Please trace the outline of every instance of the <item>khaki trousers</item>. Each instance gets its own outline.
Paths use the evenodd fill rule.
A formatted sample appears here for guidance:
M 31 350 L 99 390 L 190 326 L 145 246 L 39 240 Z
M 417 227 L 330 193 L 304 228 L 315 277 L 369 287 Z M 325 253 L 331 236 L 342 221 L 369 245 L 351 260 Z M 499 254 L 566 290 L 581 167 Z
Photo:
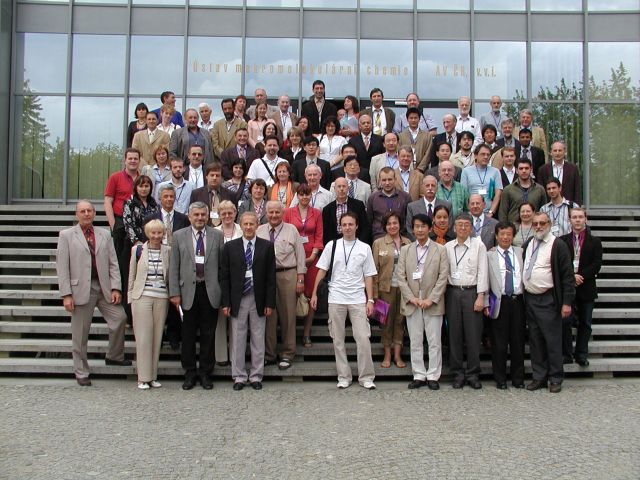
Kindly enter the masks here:
M 293 360 L 296 353 L 296 308 L 297 296 L 296 292 L 297 270 L 294 268 L 289 270 L 278 272 L 276 274 L 276 308 L 271 315 L 267 317 L 266 328 L 265 351 L 265 359 L 270 361 L 276 359 L 277 355 L 277 326 L 280 325 L 281 342 L 280 357 L 283 359 Z
M 169 306 L 169 298 L 159 298 L 142 295 L 139 299 L 132 300 L 131 304 L 132 308 L 133 324 L 136 346 L 136 365 L 138 382 L 149 382 L 156 379 L 164 326 Z
M 390 307 L 387 322 L 383 328 L 382 335 L 382 342 L 384 347 L 390 347 L 393 345 L 402 345 L 404 334 L 403 317 L 400 311 L 401 296 L 399 287 L 391 287 L 390 292 L 379 292 L 379 298 L 390 304 Z
M 441 334 L 443 315 L 430 315 L 423 313 L 422 309 L 417 308 L 413 313 L 407 317 L 407 323 L 410 340 L 411 362 L 413 376 L 414 380 L 427 380 L 438 381 L 441 375 L 442 363 Z M 423 341 L 425 334 L 428 342 L 429 370 L 425 370 L 424 357 Z

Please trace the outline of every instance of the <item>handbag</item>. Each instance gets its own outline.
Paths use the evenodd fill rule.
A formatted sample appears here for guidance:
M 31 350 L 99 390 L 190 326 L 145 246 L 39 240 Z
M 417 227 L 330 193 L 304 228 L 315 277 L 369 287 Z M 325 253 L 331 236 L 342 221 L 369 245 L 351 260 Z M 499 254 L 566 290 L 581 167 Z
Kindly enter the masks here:
M 330 267 L 322 281 L 318 285 L 316 293 L 317 297 L 317 303 L 316 314 L 324 314 L 328 313 L 328 306 L 329 284 L 331 278 L 335 255 L 336 248 L 337 244 L 337 240 L 334 240 L 330 261 Z
M 373 305 L 374 310 L 372 314 L 369 318 L 373 321 L 378 323 L 380 326 L 384 326 L 387 324 L 390 307 L 389 303 L 381 299 L 377 299 Z
M 297 296 L 296 311 L 296 317 L 306 317 L 309 311 L 310 306 L 309 305 L 309 301 L 307 297 L 303 294 Z

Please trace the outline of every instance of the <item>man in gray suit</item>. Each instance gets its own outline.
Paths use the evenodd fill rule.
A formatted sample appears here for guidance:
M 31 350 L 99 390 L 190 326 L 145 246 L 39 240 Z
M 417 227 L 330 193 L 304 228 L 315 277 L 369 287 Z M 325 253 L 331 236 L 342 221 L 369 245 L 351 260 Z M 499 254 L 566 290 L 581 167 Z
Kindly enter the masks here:
M 484 214 L 485 204 L 483 195 L 473 194 L 469 196 L 468 209 L 473 218 L 472 231 L 471 236 L 473 237 L 478 236 L 484 244 L 487 250 L 489 250 L 495 246 L 495 226 L 498 222 L 496 219 L 489 217 Z
M 56 265 L 60 292 L 65 310 L 71 313 L 72 351 L 75 378 L 80 386 L 91 386 L 87 352 L 88 337 L 94 310 L 97 305 L 106 322 L 109 330 L 109 348 L 104 362 L 108 365 L 130 366 L 132 361 L 124 360 L 124 339 L 126 315 L 121 303 L 121 279 L 115 249 L 109 233 L 105 229 L 94 229 L 95 208 L 89 201 L 81 200 L 76 206 L 77 225 L 61 231 L 58 243 Z
M 182 326 L 182 347 L 181 356 L 182 366 L 185 371 L 185 379 L 182 387 L 185 391 L 192 389 L 199 379 L 203 388 L 208 390 L 214 388 L 210 376 L 214 367 L 214 355 L 215 333 L 221 296 L 221 291 L 218 280 L 219 254 L 223 245 L 223 237 L 221 232 L 206 225 L 209 218 L 209 210 L 206 204 L 194 201 L 189 207 L 189 220 L 192 226 L 175 232 L 173 238 L 169 288 L 170 301 L 175 307 L 182 310 L 183 319 Z M 196 342 L 198 330 L 200 338 L 199 368 L 196 359 Z
M 423 187 L 424 197 L 408 204 L 407 208 L 406 223 L 406 228 L 408 236 L 413 240 L 414 239 L 412 227 L 413 225 L 413 217 L 419 213 L 425 214 L 432 219 L 434 211 L 437 206 L 442 205 L 446 207 L 450 213 L 450 218 L 452 218 L 451 211 L 452 206 L 450 202 L 442 199 L 436 198 L 436 194 L 438 186 L 437 180 L 434 176 L 428 175 L 423 178 Z
M 496 129 L 498 133 L 497 139 L 501 137 L 501 123 L 504 118 L 501 112 L 502 101 L 500 97 L 495 95 L 490 98 L 490 102 L 491 110 L 490 112 L 481 116 L 480 121 L 480 126 L 482 130 L 486 125 L 493 125 Z
M 204 155 L 204 160 L 203 162 L 205 166 L 213 161 L 213 150 L 211 134 L 207 129 L 198 127 L 199 114 L 196 109 L 190 108 L 185 111 L 186 128 L 177 129 L 172 133 L 169 148 L 170 154 L 182 159 L 187 164 L 189 160 L 189 150 L 192 145 L 198 145 L 202 147 Z

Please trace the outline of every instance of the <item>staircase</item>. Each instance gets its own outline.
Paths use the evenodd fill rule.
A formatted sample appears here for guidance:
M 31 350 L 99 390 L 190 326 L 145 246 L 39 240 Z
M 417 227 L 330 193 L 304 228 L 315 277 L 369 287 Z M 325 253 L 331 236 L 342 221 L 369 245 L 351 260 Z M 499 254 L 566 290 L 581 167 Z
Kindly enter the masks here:
M 70 317 L 63 309 L 58 291 L 55 267 L 55 251 L 59 231 L 74 223 L 74 207 L 51 205 L 0 206 L 0 375 L 72 375 Z M 609 209 L 589 211 L 589 224 L 593 233 L 602 239 L 604 250 L 604 265 L 598 280 L 599 296 L 594 313 L 593 337 L 590 343 L 590 367 L 582 368 L 575 364 L 565 365 L 565 372 L 602 376 L 638 374 L 640 370 L 640 210 L 626 209 Z M 326 318 L 317 317 L 312 330 L 313 348 L 304 348 L 299 343 L 298 354 L 292 368 L 282 371 L 272 366 L 265 368 L 265 377 L 277 378 L 336 377 L 332 343 L 326 327 Z M 106 367 L 103 360 L 107 347 L 107 328 L 96 309 L 88 347 L 92 375 L 135 376 L 135 367 Z M 372 347 L 377 377 L 407 377 L 411 375 L 410 367 L 399 369 L 394 366 L 388 369 L 379 368 L 383 353 L 379 327 L 372 326 Z M 159 371 L 161 376 L 182 376 L 179 354 L 166 347 L 162 350 Z M 132 329 L 127 328 L 125 351 L 130 358 L 134 358 L 135 346 Z M 347 350 L 354 374 L 356 347 L 348 328 Z M 491 370 L 489 351 L 482 351 L 483 373 L 489 374 Z M 230 367 L 216 367 L 214 374 L 220 378 L 230 378 Z M 104 211 L 98 211 L 96 226 L 107 226 Z M 408 345 L 404 350 L 404 359 L 409 360 Z M 445 354 L 443 373 L 447 374 Z M 303 333 L 298 326 L 299 340 Z

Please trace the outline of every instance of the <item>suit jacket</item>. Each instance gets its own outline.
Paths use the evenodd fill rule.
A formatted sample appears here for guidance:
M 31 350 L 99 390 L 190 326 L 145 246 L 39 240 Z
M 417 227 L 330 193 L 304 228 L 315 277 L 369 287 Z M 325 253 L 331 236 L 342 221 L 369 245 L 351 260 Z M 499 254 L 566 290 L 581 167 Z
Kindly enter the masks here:
M 138 245 L 133 246 L 131 252 L 131 257 L 129 266 L 128 289 L 127 299 L 130 304 L 132 300 L 137 300 L 142 296 L 147 278 L 148 272 L 148 244 L 146 241 L 142 246 L 140 258 L 136 258 Z M 162 261 L 163 277 L 168 289 L 170 258 L 171 247 L 166 245 L 161 245 L 161 257 Z
M 316 162 L 320 168 L 322 173 L 322 177 L 319 184 L 324 188 L 328 190 L 330 189 L 333 178 L 330 164 L 325 160 L 318 158 Z M 306 155 L 298 159 L 292 164 L 293 174 L 293 180 L 299 183 L 306 183 L 304 172 L 307 166 Z
M 390 235 L 386 235 L 377 239 L 373 242 L 372 249 L 373 258 L 377 273 L 373 280 L 373 298 L 379 298 L 379 292 L 389 293 L 391 290 L 391 285 L 395 264 L 395 247 L 394 242 Z M 401 236 L 401 247 L 410 243 L 408 238 Z
M 247 128 L 247 123 L 238 118 L 235 118 L 229 131 L 227 131 L 225 118 L 222 118 L 214 123 L 211 130 L 211 134 L 214 158 L 217 161 L 221 161 L 221 156 L 224 150 L 236 145 L 235 136 L 236 131 L 240 128 Z
M 485 127 L 487 125 L 493 125 L 496 129 L 498 133 L 498 135 L 501 135 L 501 125 L 496 125 L 496 122 L 493 115 L 492 116 L 492 112 L 488 112 L 488 113 L 482 115 L 480 119 L 480 125 L 481 129 Z M 501 113 L 501 115 L 500 119 L 505 119 L 506 117 L 505 115 Z
M 309 121 L 309 126 L 312 133 L 317 134 L 321 133 L 321 123 L 323 123 L 325 119 L 331 116 L 337 116 L 337 109 L 335 105 L 325 99 L 320 118 L 319 119 L 318 111 L 314 99 L 312 98 L 302 104 L 301 115 L 307 117 Z
M 429 164 L 430 167 L 437 166 L 439 161 L 436 155 L 436 150 L 438 145 L 448 142 L 446 132 L 438 134 L 434 136 L 432 142 L 433 146 L 431 149 Z M 452 155 L 456 153 L 459 149 L 460 133 L 455 132 L 454 139 L 455 137 L 455 145 L 452 145 Z
M 356 154 L 360 163 L 361 168 L 369 169 L 372 158 L 377 155 L 386 152 L 383 143 L 383 137 L 372 133 L 370 137 L 369 148 L 365 149 L 364 143 L 361 133 L 350 138 L 349 142 L 356 150 Z
M 190 222 L 187 215 L 181 213 L 174 209 L 172 219 L 172 234 L 179 230 L 190 226 Z M 162 211 L 160 210 L 144 217 L 143 221 L 143 225 L 145 225 L 152 220 L 157 219 L 163 221 L 162 215 Z M 147 242 L 147 238 L 143 231 L 143 241 Z
M 545 157 L 548 157 L 548 150 L 545 133 L 543 128 L 538 126 L 531 126 L 527 127 L 532 131 L 532 136 L 531 145 L 532 145 L 543 150 Z M 519 138 L 520 126 L 515 126 L 513 132 L 513 137 Z
M 362 180 L 372 186 L 373 189 L 377 188 L 372 184 L 372 180 L 371 178 L 369 169 L 361 167 L 358 176 L 359 179 Z M 332 170 L 332 175 L 334 182 L 338 178 L 342 177 L 347 178 L 343 167 L 340 167 Z
M 480 230 L 480 232 L 476 232 L 475 229 L 474 220 L 472 220 L 472 230 L 471 235 L 472 237 L 479 236 L 488 251 L 489 250 L 496 245 L 495 236 L 495 227 L 498 222 L 495 218 L 485 216 L 483 218 L 483 224 Z
M 412 220 L 415 215 L 421 213 L 427 215 L 427 209 L 425 203 L 424 198 L 421 198 L 408 204 L 407 208 L 406 221 L 406 230 L 409 237 L 413 240 L 415 240 L 412 229 Z M 445 206 L 450 213 L 452 210 L 452 206 L 450 202 L 439 198 L 436 198 L 433 203 L 434 204 L 434 208 L 441 205 Z M 452 215 L 449 216 L 452 218 Z
M 243 239 L 242 237 L 229 241 L 224 245 L 220 270 L 220 279 L 222 290 L 221 307 L 230 307 L 232 317 L 238 317 L 247 267 Z M 265 307 L 275 308 L 276 298 L 276 268 L 274 247 L 269 241 L 254 236 L 254 246 L 252 266 L 253 286 L 256 308 L 259 316 L 263 316 Z
M 364 203 L 355 199 L 347 198 L 347 210 L 356 214 L 358 218 L 357 238 L 366 244 L 371 244 L 371 227 L 368 220 Z M 337 202 L 335 200 L 324 207 L 322 211 L 323 231 L 323 243 L 325 244 L 342 236 L 337 233 Z
M 184 310 L 192 309 L 196 288 L 196 276 L 194 242 L 193 232 L 191 228 L 186 228 L 176 232 L 173 236 L 173 242 L 170 261 L 171 265 L 169 279 L 169 293 L 170 297 L 181 296 L 181 305 Z M 220 307 L 221 292 L 218 278 L 218 274 L 221 250 L 224 242 L 222 233 L 209 226 L 205 226 L 205 258 L 204 271 L 207 294 L 211 306 L 215 309 Z
M 504 147 L 505 145 L 505 141 L 504 137 L 503 137 L 496 139 L 496 144 L 500 147 Z M 513 147 L 517 150 L 520 146 L 520 143 L 518 139 L 517 138 L 513 138 L 514 142 L 515 147 Z
M 434 147 L 432 135 L 428 132 L 420 131 L 419 132 L 416 138 L 415 144 L 412 144 L 412 134 L 407 130 L 399 135 L 400 139 L 399 146 L 406 146 L 404 145 L 412 146 L 415 150 L 415 168 L 424 173 L 431 165 L 431 157 L 432 159 L 431 151 Z
M 205 186 L 195 189 L 191 192 L 190 200 L 190 204 L 198 201 L 202 202 L 210 208 L 210 204 L 208 187 L 206 184 Z M 229 200 L 235 204 L 236 197 L 236 193 L 230 191 L 226 188 L 221 186 L 220 185 L 218 193 L 221 201 L 225 200 Z
M 430 175 L 434 177 L 439 181 L 440 180 L 438 167 L 437 165 L 430 168 L 426 171 L 425 176 L 426 176 Z M 454 179 L 455 181 L 460 182 L 462 172 L 462 168 L 456 165 L 453 165 L 455 170 Z
M 504 140 L 502 139 L 501 143 L 499 139 L 496 143 L 500 148 L 491 155 L 489 164 L 494 167 L 500 170 L 504 166 L 504 162 L 502 156 L 502 150 L 504 146 Z M 516 163 L 518 158 L 517 155 L 521 147 L 520 143 L 516 139 L 516 145 L 515 149 L 516 153 Z
M 372 192 L 371 185 L 365 182 L 359 178 L 355 186 L 355 194 L 354 198 L 361 201 L 365 204 L 365 209 L 367 204 L 368 199 Z M 330 192 L 335 195 L 335 182 L 331 184 Z M 346 180 L 349 181 L 349 179 Z
M 154 138 L 153 142 L 149 142 L 149 138 L 148 129 L 145 129 L 136 133 L 133 138 L 132 147 L 138 149 L 141 154 L 140 160 L 141 160 L 140 166 L 141 168 L 147 165 L 152 165 L 155 163 L 153 154 L 155 149 L 164 144 L 169 149 L 170 140 L 170 136 L 166 133 L 160 130 L 156 129 L 154 134 Z
M 504 165 L 503 166 L 499 168 L 500 173 L 503 187 L 503 189 L 510 185 L 513 182 L 510 182 L 509 178 L 503 169 Z M 514 175 L 513 179 L 514 181 L 518 178 L 517 171 L 514 166 Z
M 221 153 L 220 160 L 222 164 L 222 175 L 224 180 L 229 180 L 232 176 L 232 163 L 239 158 L 238 152 L 235 144 L 234 146 L 227 148 Z M 245 173 L 247 173 L 252 162 L 260 157 L 259 151 L 247 144 L 246 147 L 246 169 Z
M 268 115 L 268 118 L 274 120 L 277 130 L 277 134 L 280 144 L 282 145 L 284 139 L 284 129 L 282 123 L 282 115 L 280 110 L 278 108 L 278 112 Z M 289 120 L 288 124 L 292 126 L 296 126 L 299 117 L 295 114 L 290 112 L 288 114 Z
M 600 239 L 592 235 L 587 227 L 580 255 L 577 273 L 583 276 L 584 281 L 582 285 L 576 287 L 576 302 L 583 303 L 593 302 L 598 296 L 597 291 L 596 279 L 602 266 L 602 244 Z M 573 232 L 560 237 L 565 243 L 569 250 L 572 263 L 575 258 L 575 254 L 573 244 Z
M 75 305 L 84 305 L 89 303 L 91 283 L 91 256 L 88 244 L 80 225 L 75 226 L 61 231 L 58 242 L 56 264 L 60 296 L 72 295 L 73 300 Z M 107 230 L 94 227 L 96 266 L 100 285 L 104 298 L 110 301 L 112 290 L 121 291 L 121 280 L 117 257 L 111 236 Z
M 429 315 L 443 315 L 445 311 L 444 298 L 449 272 L 449 263 L 445 247 L 430 240 L 430 245 L 425 258 L 422 276 L 420 280 L 413 280 L 413 274 L 417 269 L 417 241 L 402 247 L 396 271 L 400 290 L 402 295 L 401 300 L 401 313 L 406 316 L 413 314 L 417 307 L 410 303 L 411 299 L 417 298 L 422 299 L 429 299 L 433 302 L 432 306 L 424 311 Z
M 544 151 L 537 147 L 530 145 L 532 164 L 533 174 L 536 180 L 538 179 L 539 170 L 545 163 L 545 155 Z M 522 145 L 520 148 L 516 149 L 516 162 L 521 158 L 522 152 Z
M 562 170 L 562 194 L 564 198 L 579 205 L 582 205 L 582 189 L 579 172 L 575 164 L 565 161 Z M 536 181 L 544 187 L 548 179 L 554 176 L 552 162 L 542 165 L 536 176 Z
M 386 151 L 373 157 L 372 157 L 369 168 L 369 173 L 373 180 L 373 184 L 374 190 L 378 190 L 378 179 L 379 173 L 381 169 L 387 166 L 387 153 Z M 399 166 L 397 158 L 395 164 Z
M 172 134 L 169 149 L 170 153 L 184 160 L 186 166 L 188 163 L 189 139 L 189 132 L 187 127 L 175 130 Z M 211 135 L 208 130 L 198 127 L 198 129 L 204 139 L 204 153 L 203 168 L 213 161 L 213 150 L 211 138 Z
M 490 250 L 487 252 L 489 279 L 489 284 L 490 290 L 496 298 L 494 310 L 490 318 L 497 319 L 500 311 L 502 291 L 503 276 L 500 269 L 499 257 L 502 255 L 496 250 Z M 524 293 L 524 288 L 522 283 L 523 275 L 523 258 L 522 249 L 516 246 L 512 246 L 514 253 L 516 264 L 513 268 L 517 268 L 520 273 L 520 290 Z M 489 307 L 489 295 L 488 292 L 485 296 L 485 307 Z M 515 284 L 514 289 L 518 287 Z
M 387 133 L 392 132 L 395 124 L 396 117 L 394 111 L 387 107 L 383 107 L 383 110 L 386 122 L 386 128 L 382 135 L 382 136 Z M 360 115 L 368 115 L 372 120 L 372 128 L 375 128 L 374 119 L 374 114 L 371 107 L 368 107 L 360 112 Z
M 422 183 L 424 176 L 419 170 L 410 170 L 409 175 L 408 188 L 407 192 L 411 198 L 412 202 L 419 200 L 424 194 L 423 184 Z M 404 191 L 404 185 L 399 168 L 395 169 L 396 175 L 396 189 Z

